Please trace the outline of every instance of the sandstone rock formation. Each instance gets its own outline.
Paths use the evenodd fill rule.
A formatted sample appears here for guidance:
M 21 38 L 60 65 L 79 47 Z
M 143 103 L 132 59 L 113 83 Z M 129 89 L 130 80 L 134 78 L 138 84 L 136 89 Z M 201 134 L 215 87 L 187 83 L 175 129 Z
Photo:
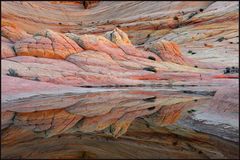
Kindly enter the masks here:
M 162 60 L 157 56 L 151 52 L 146 52 L 138 49 L 134 46 L 132 44 L 128 37 L 128 35 L 121 30 L 117 28 L 116 28 L 112 31 L 108 31 L 110 32 L 105 33 L 105 37 L 114 43 L 125 52 L 125 54 L 129 55 L 143 58 L 147 58 L 151 57 L 153 59 L 151 60 L 160 61 Z
M 89 1 L 83 0 L 83 2 L 82 2 L 85 9 L 88 9 L 96 6 L 99 1 L 97 0 L 93 1 Z
M 181 75 L 177 73 L 171 73 L 175 75 L 175 79 L 181 78 L 182 80 L 187 79 L 182 74 L 186 73 L 194 79 L 196 78 L 201 80 L 205 76 L 209 78 L 209 73 L 214 74 L 219 72 L 217 71 L 200 69 L 201 65 L 199 65 L 199 68 L 188 66 L 189 63 L 177 64 L 174 59 L 179 58 L 181 59 L 182 55 L 179 49 L 175 51 L 170 44 L 169 48 L 159 52 L 163 52 L 169 59 L 163 57 L 156 52 L 149 52 L 138 49 L 132 45 L 125 35 L 128 43 L 114 43 L 101 36 L 89 35 L 83 35 L 79 36 L 74 34 L 66 34 L 66 36 L 49 30 L 38 33 L 31 38 L 24 39 L 19 41 L 14 44 L 14 50 L 18 56 L 2 60 L 3 65 L 2 72 L 3 74 L 13 76 L 10 72 L 14 72 L 19 77 L 39 81 L 49 82 L 57 84 L 66 84 L 74 86 L 96 86 L 123 85 L 157 84 L 159 80 L 171 80 L 171 75 L 168 79 L 169 71 L 173 71 L 181 73 Z M 112 32 L 119 32 L 120 34 L 126 34 L 118 29 Z M 151 47 L 151 49 L 155 51 L 154 46 Z M 52 60 L 54 59 L 66 59 L 64 60 Z M 167 44 L 168 46 L 168 42 L 163 42 Z M 50 59 L 43 59 L 45 58 L 52 58 Z
M 108 39 L 118 45 L 124 44 L 128 44 L 131 45 L 131 41 L 129 39 L 127 34 L 120 30 L 120 29 L 117 28 L 115 29 L 111 32 L 107 32 L 105 35 Z
M 164 61 L 171 62 L 184 65 L 185 64 L 186 64 L 182 55 L 180 49 L 176 43 L 172 42 L 170 42 L 162 40 L 163 41 L 161 41 L 154 43 L 147 47 L 147 49 L 155 53 Z
M 13 49 L 13 45 L 10 43 L 4 42 L 2 38 L 1 44 L 2 48 L 1 46 L 1 59 L 12 57 L 16 56 L 15 55 L 15 53 Z
M 77 44 L 67 37 L 62 34 L 58 33 L 56 33 L 50 30 L 46 30 L 36 34 L 31 38 L 23 39 L 22 41 L 18 41 L 14 46 L 15 51 L 18 56 L 32 56 L 48 58 L 60 59 L 64 59 L 71 54 L 81 52 L 82 48 L 77 45 Z
M 25 32 L 25 31 L 20 28 L 19 29 L 16 25 L 9 23 L 4 23 L 4 20 L 3 23 L 1 26 L 1 36 L 4 37 L 12 42 L 15 42 L 22 39 L 30 37 L 30 35 Z
M 232 72 L 227 75 L 225 69 L 239 65 L 238 30 L 239 6 L 237 2 L 217 2 L 213 1 L 199 2 L 155 2 L 119 1 L 115 2 L 107 1 L 68 1 L 22 2 L 2 2 L 1 45 L 1 85 L 2 89 L 1 108 L 2 151 L 1 158 L 46 158 L 50 159 L 57 158 L 153 158 L 198 158 L 202 159 L 211 158 L 237 158 L 239 147 L 239 93 L 238 88 L 239 72 Z

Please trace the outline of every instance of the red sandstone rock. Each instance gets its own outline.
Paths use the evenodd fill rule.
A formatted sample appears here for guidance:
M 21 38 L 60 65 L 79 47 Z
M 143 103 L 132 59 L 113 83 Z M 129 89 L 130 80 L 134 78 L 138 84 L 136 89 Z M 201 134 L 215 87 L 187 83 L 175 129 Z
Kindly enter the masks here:
M 90 1 L 86 0 L 82 0 L 84 1 L 82 2 L 85 9 L 89 9 L 94 7 L 98 5 L 97 4 L 99 3 L 99 0 Z
M 239 130 L 238 123 L 239 101 L 237 75 L 222 75 L 222 67 L 238 64 L 238 27 L 239 7 L 237 2 L 109 2 L 101 2 L 97 7 L 85 10 L 76 2 L 6 2 L 2 3 L 3 22 L 1 26 L 2 34 L 2 48 L 1 53 L 2 75 L 2 136 L 3 154 L 0 158 L 45 158 L 49 159 L 56 158 L 167 158 L 231 158 L 236 159 L 238 155 Z M 87 89 L 79 88 L 79 86 L 97 86 L 140 85 L 164 85 L 161 89 L 154 92 L 147 92 L 142 87 L 140 91 L 121 91 L 77 94 L 73 91 L 92 91 Z M 16 48 L 17 57 L 12 49 L 13 44 Z M 32 34 L 41 30 L 45 30 L 32 36 L 28 33 Z M 139 49 L 145 47 L 151 51 L 146 51 Z M 192 55 L 188 53 L 189 49 L 195 52 Z M 151 67 L 155 72 L 147 71 Z M 122 137 L 113 140 L 111 137 Z M 105 37 L 101 36 L 108 31 Z
M 4 21 L 3 20 L 3 24 L 1 26 L 1 35 L 6 38 L 10 40 L 11 42 L 15 42 L 25 38 L 30 37 L 30 35 L 25 32 L 25 31 L 20 28 L 16 27 L 17 26 L 11 23 L 8 23 Z
M 12 57 L 16 56 L 15 55 L 15 53 L 13 49 L 13 45 L 10 43 L 9 43 L 2 41 L 1 44 L 1 59 Z
M 225 86 L 219 88 L 215 94 L 210 104 L 211 107 L 209 107 L 208 113 L 213 115 L 213 117 L 212 118 L 217 121 L 218 118 L 222 120 L 222 122 L 226 121 L 227 122 L 231 122 L 231 124 L 236 125 L 238 125 L 237 124 L 233 122 L 240 118 L 238 114 L 236 114 L 239 110 L 239 84 L 234 82 L 231 82 Z M 213 118 L 216 116 L 216 119 Z
M 122 135 L 127 132 L 128 127 L 129 127 L 132 122 L 136 117 L 140 117 L 146 115 L 148 115 L 157 111 L 160 107 L 160 106 L 156 107 L 153 107 L 149 109 L 139 110 L 130 112 L 121 117 L 112 127 L 113 128 L 112 135 L 117 138 L 118 137 Z
M 107 53 L 110 56 L 114 59 L 125 60 L 124 56 L 125 54 L 121 49 L 117 47 L 117 45 L 111 42 L 107 39 L 105 37 L 92 35 L 83 35 L 79 36 L 74 34 L 66 34 L 66 36 L 72 39 L 80 46 L 86 50 L 93 50 Z
M 145 47 L 145 49 L 155 53 L 156 54 L 164 61 L 169 62 L 176 63 L 178 64 L 191 66 L 197 68 L 202 68 L 217 69 L 222 68 L 224 67 L 215 63 L 206 63 L 197 61 L 194 59 L 184 56 L 181 51 L 178 45 L 174 42 L 163 40 L 159 40 L 151 43 Z
M 58 84 L 62 84 L 74 86 L 86 86 L 93 85 L 91 86 L 118 85 L 127 85 L 131 84 L 132 85 L 143 84 L 143 82 L 139 80 L 134 81 L 127 77 L 138 74 L 142 74 L 142 72 L 130 72 L 125 69 L 119 67 L 118 65 L 111 67 L 108 64 L 107 68 L 97 66 L 96 64 L 100 63 L 98 59 L 92 61 L 90 66 L 88 63 L 81 65 L 82 59 L 78 59 L 84 56 L 76 57 L 69 58 L 73 63 L 61 60 L 50 59 L 42 58 L 37 58 L 29 56 L 18 56 L 7 59 L 2 60 L 3 67 L 2 68 L 2 74 L 9 75 L 9 69 L 14 70 L 17 74 L 18 77 L 35 81 L 40 81 L 53 83 Z M 121 72 L 125 70 L 127 72 Z M 76 63 L 76 65 L 72 64 Z M 79 65 L 80 67 L 76 66 Z
M 13 123 L 13 119 L 15 115 L 15 113 L 10 111 L 6 111 L 8 112 L 1 112 L 1 122 L 2 126 L 1 124 L 1 129 L 7 128 L 9 126 Z
M 110 74 L 112 70 L 118 71 L 116 72 L 118 73 L 123 71 L 127 71 L 126 69 L 122 68 L 107 54 L 103 52 L 94 51 L 90 50 L 87 50 L 80 53 L 69 56 L 66 60 L 72 63 L 77 65 L 79 67 L 88 72 L 94 72 L 98 73 L 102 71 L 100 70 L 96 69 L 99 67 L 102 67 L 102 69 L 106 69 L 108 68 L 108 72 Z M 93 69 L 91 70 L 90 68 L 92 65 Z M 107 72 L 104 72 L 104 70 L 102 70 L 103 72 L 107 74 Z
M 112 111 L 106 114 L 96 116 L 92 117 L 88 117 L 84 119 L 82 124 L 78 126 L 78 130 L 86 133 L 90 132 L 101 131 L 107 128 L 112 124 L 116 122 L 120 117 L 124 115 L 124 110 L 120 109 L 115 110 L 117 111 Z
M 29 37 L 31 36 L 29 35 L 25 32 L 21 30 L 19 30 L 9 26 L 4 26 L 2 27 L 1 28 L 2 33 L 3 31 L 2 36 L 3 36 L 10 40 L 11 42 L 15 42 L 22 39 Z
M 57 135 L 63 133 L 76 124 L 82 117 L 80 116 L 69 114 L 66 111 L 62 110 L 54 110 L 50 111 L 42 111 L 34 112 L 34 114 L 28 113 L 18 113 L 16 116 L 15 122 L 14 123 L 18 125 L 31 130 L 34 132 L 46 132 L 45 135 L 48 136 L 52 136 Z
M 161 59 L 153 53 L 152 52 L 148 52 L 141 50 L 137 49 L 134 47 L 129 39 L 127 34 L 121 30 L 117 28 L 112 31 L 106 33 L 105 36 L 108 39 L 119 46 L 125 53 L 125 54 L 137 57 L 147 58 L 152 57 L 156 60 L 154 61 L 161 61 Z
M 160 40 L 162 41 L 159 41 L 149 45 L 146 49 L 155 53 L 164 61 L 171 62 L 184 65 L 185 64 L 186 64 L 182 55 L 179 47 L 176 43 L 172 42 L 167 42 L 169 41 Z
M 132 45 L 131 41 L 129 39 L 127 34 L 121 30 L 117 28 L 113 29 L 115 30 L 106 33 L 105 36 L 105 37 L 114 43 L 118 45 L 124 44 L 128 45 Z
M 235 74 L 231 75 L 221 74 L 220 75 L 216 75 L 212 77 L 215 78 L 221 78 L 225 79 L 228 78 L 239 79 L 239 75 L 233 75 Z
M 8 43 L 12 43 L 10 40 L 2 36 L 1 37 L 1 42 Z
M 27 80 L 17 77 L 13 77 L 2 75 L 1 80 L 2 80 L 2 84 L 1 84 L 3 96 L 2 97 L 2 101 L 5 101 L 15 99 L 22 97 L 25 97 L 37 95 L 46 92 L 47 94 L 47 92 L 51 93 L 52 92 L 59 92 L 61 91 L 74 89 L 73 87 L 64 85 L 55 85 L 50 83 L 42 82 Z M 23 103 L 23 108 L 20 107 L 20 110 L 24 110 L 24 107 L 28 108 L 28 106 L 30 110 L 33 110 L 37 108 L 31 108 L 31 105 L 27 105 L 26 107 Z M 60 104 L 58 104 L 56 103 L 55 107 L 59 107 Z M 51 108 L 51 106 L 45 105 L 47 108 Z M 62 103 L 63 105 L 65 104 L 60 101 L 62 100 L 56 100 Z M 74 103 L 73 99 L 71 99 L 72 103 Z M 42 109 L 44 109 L 43 105 L 42 107 L 41 105 Z M 6 108 L 2 107 L 5 109 L 8 109 Z M 43 102 L 42 102 L 43 104 L 45 103 Z M 53 106 L 52 110 L 54 108 Z
M 62 34 L 54 32 L 50 30 L 46 30 L 36 34 L 32 38 L 28 38 L 21 41 L 18 41 L 14 46 L 17 55 L 20 56 L 32 56 L 49 58 L 60 59 L 64 59 L 68 56 L 74 53 L 77 53 L 82 51 L 81 47 L 80 47 L 73 41 L 67 37 Z

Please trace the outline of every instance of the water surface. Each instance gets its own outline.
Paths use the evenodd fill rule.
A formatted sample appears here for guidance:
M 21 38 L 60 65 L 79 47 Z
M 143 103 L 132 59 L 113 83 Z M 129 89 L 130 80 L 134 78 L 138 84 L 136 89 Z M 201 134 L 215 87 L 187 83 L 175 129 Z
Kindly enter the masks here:
M 1 158 L 91 158 L 234 158 L 238 157 L 238 127 L 232 125 L 227 123 L 217 123 L 216 119 L 204 115 L 209 112 L 210 103 L 215 92 L 208 90 L 202 91 L 196 87 L 189 92 L 186 88 L 137 88 L 113 89 L 90 92 L 74 93 L 48 94 L 36 95 L 20 99 L 16 99 L 2 102 L 2 126 L 1 143 L 2 151 Z

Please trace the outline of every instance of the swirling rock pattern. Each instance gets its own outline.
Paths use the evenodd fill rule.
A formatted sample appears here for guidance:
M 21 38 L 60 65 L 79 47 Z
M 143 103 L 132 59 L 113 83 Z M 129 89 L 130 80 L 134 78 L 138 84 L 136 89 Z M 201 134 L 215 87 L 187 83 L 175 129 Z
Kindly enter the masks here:
M 171 62 L 179 64 L 186 64 L 183 57 L 182 57 L 180 49 L 176 43 L 166 41 L 162 40 L 163 41 L 159 41 L 155 43 L 154 43 L 146 48 L 153 52 L 157 54 L 163 61 Z
M 214 158 L 235 159 L 239 157 L 239 109 L 238 72 L 225 73 L 225 68 L 230 67 L 237 68 L 239 55 L 238 40 L 239 33 L 238 28 L 239 4 L 233 1 L 225 2 L 177 2 L 97 1 L 78 1 L 10 2 L 2 3 L 1 44 L 1 95 L 1 133 L 2 159 L 16 159 L 39 158 L 54 159 L 114 158 L 118 159 L 163 158 L 197 158 L 201 159 Z
M 20 28 L 16 27 L 15 25 L 11 25 L 7 23 L 5 26 L 5 23 L 3 23 L 1 27 L 1 36 L 2 36 L 11 41 L 12 42 L 16 42 L 25 38 L 27 38 L 31 36 L 32 35 L 27 34 L 25 31 Z
M 59 59 L 64 59 L 68 56 L 74 53 L 82 52 L 82 48 L 78 46 L 75 42 L 70 39 L 62 34 L 58 33 L 56 33 L 50 30 L 46 30 L 39 33 L 38 33 L 31 38 L 25 39 L 21 41 L 18 41 L 14 46 L 15 51 L 18 56 L 32 56 L 48 58 Z

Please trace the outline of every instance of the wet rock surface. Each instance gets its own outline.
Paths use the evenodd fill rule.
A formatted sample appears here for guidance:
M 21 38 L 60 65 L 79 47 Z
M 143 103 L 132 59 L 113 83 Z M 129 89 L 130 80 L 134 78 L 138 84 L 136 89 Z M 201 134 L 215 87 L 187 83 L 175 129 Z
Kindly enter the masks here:
M 70 157 L 75 158 L 107 158 L 168 158 L 166 157 L 186 158 L 190 156 L 194 158 L 234 158 L 238 157 L 239 129 L 237 124 L 238 106 L 233 102 L 229 103 L 227 111 L 223 112 L 216 103 L 216 99 L 221 95 L 217 92 L 214 96 L 193 94 L 184 94 L 181 88 L 169 90 L 157 88 L 148 88 L 144 89 L 127 89 L 123 90 L 115 89 L 103 92 L 83 93 L 65 93 L 61 95 L 46 94 L 3 102 L 2 117 L 2 147 L 3 151 L 2 158 L 14 158 L 18 157 L 25 158 L 66 158 Z M 216 119 L 215 116 L 228 117 L 228 121 L 221 122 L 221 119 Z M 211 113 L 214 109 L 214 115 L 210 116 L 206 119 L 200 115 Z M 225 149 L 219 147 L 222 145 L 226 146 Z M 42 106 L 47 105 L 49 109 Z M 142 152 L 133 153 L 138 150 Z M 115 147 L 110 147 L 114 144 Z

